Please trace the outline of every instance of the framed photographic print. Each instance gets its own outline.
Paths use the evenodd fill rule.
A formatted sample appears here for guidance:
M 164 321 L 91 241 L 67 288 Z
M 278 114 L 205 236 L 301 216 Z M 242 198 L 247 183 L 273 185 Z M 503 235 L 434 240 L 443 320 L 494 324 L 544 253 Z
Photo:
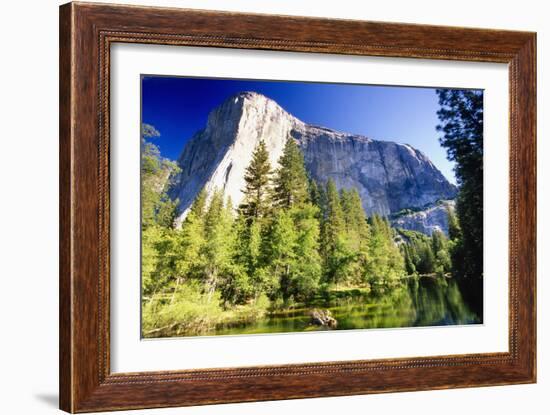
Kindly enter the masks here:
M 67 412 L 81 412 L 525 383 L 536 380 L 535 267 L 536 38 L 534 33 L 96 4 L 70 3 L 60 7 L 60 407 Z

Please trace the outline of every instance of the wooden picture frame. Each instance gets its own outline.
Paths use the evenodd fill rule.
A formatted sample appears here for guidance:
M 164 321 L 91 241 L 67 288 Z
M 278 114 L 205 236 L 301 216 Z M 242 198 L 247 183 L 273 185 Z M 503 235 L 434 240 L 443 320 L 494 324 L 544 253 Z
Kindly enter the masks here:
M 248 14 L 161 8 L 78 3 L 70 3 L 60 7 L 60 408 L 69 412 L 83 412 L 329 396 L 526 383 L 536 381 L 536 34 L 524 32 Z M 110 373 L 109 298 L 109 230 L 109 78 L 110 46 L 116 42 L 340 54 L 505 63 L 509 65 L 510 187 L 509 352 L 412 358 L 296 364 L 256 367 L 135 373 Z

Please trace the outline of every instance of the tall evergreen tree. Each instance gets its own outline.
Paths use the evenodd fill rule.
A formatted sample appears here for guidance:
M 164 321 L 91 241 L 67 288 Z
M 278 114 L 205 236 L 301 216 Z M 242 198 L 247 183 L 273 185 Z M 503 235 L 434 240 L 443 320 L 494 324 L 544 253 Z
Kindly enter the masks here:
M 309 299 L 316 292 L 322 273 L 322 261 L 319 249 L 320 228 L 319 215 L 319 208 L 309 203 L 307 203 L 299 207 L 292 208 L 290 211 L 294 221 L 296 232 L 296 256 L 297 260 L 296 267 L 291 283 L 293 296 L 298 300 L 302 300 Z
M 297 262 L 296 253 L 297 237 L 293 219 L 289 211 L 285 210 L 279 210 L 276 214 L 270 231 L 269 240 L 269 254 L 270 272 L 275 276 L 278 281 L 282 296 L 285 300 L 289 298 L 291 294 L 291 280 L 294 269 Z
M 286 142 L 283 153 L 279 161 L 280 166 L 275 175 L 274 181 L 273 200 L 275 206 L 281 208 L 289 208 L 293 206 L 303 204 L 309 200 L 308 180 L 302 153 L 295 141 L 289 137 Z
M 240 206 L 240 210 L 248 219 L 252 218 L 257 219 L 265 217 L 270 209 L 269 196 L 271 192 L 271 177 L 272 173 L 269 159 L 269 155 L 264 141 L 262 139 L 253 151 L 251 162 L 245 171 L 245 189 L 243 189 L 244 197 L 243 202 Z
M 272 293 L 278 289 L 277 277 L 270 274 L 267 270 L 269 265 L 266 252 L 268 248 L 268 225 L 261 219 L 247 218 L 240 212 L 235 223 L 237 242 L 236 248 L 234 253 L 238 264 L 242 267 L 243 272 L 246 274 L 246 278 L 241 278 L 240 297 L 244 299 L 256 298 L 263 293 Z
M 434 254 L 442 250 L 446 250 L 447 244 L 447 239 L 443 233 L 444 232 L 442 232 L 438 230 L 434 230 L 432 233 L 431 238 L 431 247 Z
M 482 278 L 483 274 L 483 92 L 474 90 L 461 90 L 441 89 L 437 91 L 441 109 L 437 112 L 440 122 L 436 129 L 443 134 L 440 140 L 441 145 L 446 148 L 448 159 L 456 163 L 455 172 L 459 188 L 456 210 L 462 231 L 463 267 L 454 270 L 460 272 L 460 276 L 471 278 Z
M 369 257 L 366 269 L 366 279 L 391 280 L 401 276 L 405 271 L 405 265 L 403 257 L 399 249 L 394 241 L 394 233 L 387 219 L 384 219 L 375 213 L 370 219 Z
M 266 248 L 266 234 L 273 212 L 271 204 L 273 191 L 272 186 L 272 171 L 265 142 L 261 140 L 254 150 L 251 161 L 245 172 L 245 185 L 243 202 L 239 207 L 239 212 L 237 220 L 237 231 L 238 245 L 235 255 L 238 261 L 246 272 L 247 278 L 247 290 L 242 290 L 246 295 L 256 298 L 262 293 L 274 290 L 274 278 L 266 272 L 265 254 Z
M 166 246 L 165 242 L 166 234 L 165 229 L 158 226 L 149 226 L 142 230 L 141 249 L 141 258 L 142 292 L 143 298 L 147 298 L 169 283 L 170 277 L 165 271 L 161 265 L 162 255 L 166 253 L 164 247 Z
M 177 275 L 186 278 L 202 278 L 202 271 L 205 265 L 205 260 L 203 252 L 206 237 L 205 232 L 206 198 L 206 194 L 203 189 L 199 194 L 193 203 L 188 214 L 182 224 L 180 231 L 177 233 L 178 237 L 178 245 L 176 249 L 179 254 L 175 264 L 175 271 Z
M 318 207 L 318 219 L 326 219 L 327 204 L 326 191 L 325 186 L 321 185 L 313 179 L 309 179 L 309 189 L 310 199 L 313 204 Z
M 312 294 L 317 287 L 321 271 L 321 260 L 318 252 L 319 228 L 319 209 L 310 203 L 310 190 L 303 155 L 293 139 L 289 138 L 286 143 L 274 181 L 273 201 L 274 205 L 274 219 L 268 235 L 270 273 L 276 277 L 281 295 L 285 301 L 291 298 L 303 300 Z
M 408 276 L 409 275 L 414 275 L 416 272 L 416 268 L 414 258 L 412 252 L 413 248 L 409 243 L 405 243 L 401 245 L 401 248 L 404 260 L 405 266 L 405 270 Z
M 343 211 L 346 228 L 346 238 L 348 243 L 348 247 L 353 258 L 350 263 L 349 271 L 349 278 L 353 279 L 355 283 L 361 283 L 364 278 L 364 271 L 368 258 L 369 227 L 367 221 L 366 215 L 362 206 L 362 201 L 356 188 L 349 190 L 342 189 L 341 194 L 341 203 Z
M 463 240 L 462 231 L 457 217 L 454 211 L 450 209 L 447 210 L 448 222 L 448 228 L 449 240 L 448 249 L 450 257 L 451 266 L 451 270 L 456 276 L 461 277 L 466 274 L 465 263 L 464 242 Z
M 200 191 L 195 198 L 190 208 L 190 213 L 192 213 L 199 217 L 203 217 L 204 216 L 207 205 L 207 193 L 205 189 L 204 188 L 200 190 Z
M 424 242 L 418 245 L 419 262 L 416 267 L 420 274 L 430 274 L 434 272 L 436 259 L 434 253 L 432 249 L 432 245 L 428 242 Z
M 362 243 L 367 241 L 369 233 L 369 229 L 366 214 L 363 208 L 361 198 L 356 188 L 353 188 L 342 192 L 341 202 L 345 218 L 346 228 L 349 233 L 356 233 Z
M 350 251 L 346 233 L 346 225 L 339 194 L 334 181 L 329 178 L 326 188 L 326 217 L 323 224 L 322 239 L 322 246 L 325 265 L 325 276 L 328 282 L 339 284 L 348 278 L 347 267 L 353 258 L 353 252 Z
M 334 181 L 335 180 L 329 179 L 326 186 L 327 202 L 327 221 L 325 225 L 325 232 L 328 238 L 329 246 L 335 242 L 339 236 L 345 233 L 345 222 L 339 194 Z
M 223 193 L 217 189 L 213 195 L 204 219 L 205 239 L 203 250 L 204 260 L 204 281 L 209 300 L 219 284 L 224 279 L 228 279 L 233 269 L 233 254 L 235 241 L 231 230 L 233 223 L 233 218 L 229 210 L 225 207 L 223 199 Z
M 462 238 L 462 232 L 459 225 L 457 217 L 455 213 L 451 208 L 447 208 L 448 230 L 449 239 L 454 240 Z

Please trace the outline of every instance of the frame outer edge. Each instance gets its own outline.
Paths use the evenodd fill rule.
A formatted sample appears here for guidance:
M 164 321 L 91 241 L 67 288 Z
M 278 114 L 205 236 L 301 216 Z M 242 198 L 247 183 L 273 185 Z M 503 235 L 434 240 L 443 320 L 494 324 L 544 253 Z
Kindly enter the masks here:
M 69 3 L 59 6 L 59 171 L 59 250 L 60 254 L 59 259 L 59 408 L 67 412 L 74 412 L 74 398 L 73 337 L 72 300 L 73 296 L 72 281 L 72 195 L 73 125 L 74 121 L 73 102 L 73 81 L 74 75 L 72 62 L 74 55 L 74 32 L 73 5 Z
M 516 197 L 521 208 L 519 224 L 520 233 L 525 238 L 518 244 L 523 257 L 519 262 L 523 277 L 519 283 L 519 300 L 524 302 L 519 313 L 520 331 L 520 359 L 493 366 L 492 374 L 502 376 L 498 381 L 487 371 L 464 368 L 469 378 L 464 379 L 459 370 L 445 371 L 446 365 L 435 365 L 428 372 L 440 379 L 439 383 L 428 380 L 413 387 L 403 382 L 407 374 L 425 373 L 426 367 L 398 368 L 385 376 L 394 386 L 361 383 L 372 381 L 375 376 L 372 371 L 356 371 L 352 377 L 347 370 L 320 373 L 315 375 L 306 372 L 298 376 L 321 380 L 326 384 L 315 388 L 302 381 L 295 383 L 300 390 L 293 390 L 286 378 L 258 373 L 250 375 L 228 376 L 223 384 L 219 379 L 198 379 L 187 382 L 166 382 L 153 374 L 151 381 L 134 383 L 126 373 L 128 382 L 112 383 L 102 377 L 98 353 L 106 346 L 94 338 L 101 335 L 101 324 L 97 323 L 99 309 L 95 273 L 100 265 L 97 241 L 101 221 L 97 216 L 100 202 L 94 196 L 102 176 L 98 168 L 101 159 L 96 148 L 99 105 L 91 97 L 97 92 L 99 68 L 98 46 L 102 31 L 123 25 L 131 32 L 137 30 L 143 34 L 152 29 L 152 22 L 168 19 L 167 26 L 163 26 L 164 35 L 171 36 L 167 29 L 186 30 L 186 21 L 170 19 L 166 8 L 147 8 L 88 3 L 70 3 L 60 7 L 60 323 L 60 408 L 68 412 L 82 412 L 298 398 L 494 385 L 534 382 L 536 378 L 535 288 L 536 282 L 536 206 L 529 204 L 535 201 L 536 169 L 531 163 L 536 159 L 536 96 L 533 89 L 536 85 L 536 38 L 533 33 L 479 30 L 466 30 L 471 36 L 477 31 L 489 42 L 486 46 L 472 43 L 476 59 L 469 59 L 467 52 L 429 48 L 432 43 L 415 25 L 389 24 L 402 39 L 400 28 L 414 29 L 419 39 L 428 43 L 418 50 L 405 48 L 396 53 L 403 57 L 419 57 L 508 62 L 513 59 L 517 64 L 520 80 L 516 97 L 520 101 L 518 118 L 519 166 L 523 172 L 519 180 L 522 187 Z M 184 10 L 190 14 L 191 37 L 200 37 L 204 29 L 198 26 L 206 18 L 215 20 L 218 13 L 225 22 L 228 16 L 245 18 L 243 37 L 232 40 L 218 36 L 205 42 L 212 45 L 220 43 L 221 47 L 258 48 L 258 43 L 241 44 L 257 30 L 254 25 L 266 21 L 267 16 Z M 345 50 L 333 52 L 321 44 L 306 38 L 303 42 L 285 44 L 278 49 L 298 51 L 304 48 L 311 52 L 349 54 Z M 319 20 L 296 17 L 302 23 L 312 22 L 316 33 L 321 33 L 333 20 Z M 345 391 L 334 386 L 337 377 L 345 379 L 351 388 Z M 364 23 L 365 27 L 386 27 L 386 23 Z M 449 35 L 449 28 L 433 26 L 434 30 Z M 359 45 L 358 54 L 371 54 L 364 45 Z M 278 48 L 268 40 L 262 39 L 269 50 Z M 255 389 L 256 395 L 242 395 L 247 388 Z M 489 56 L 482 54 L 485 48 L 498 51 Z M 154 19 L 150 21 L 143 20 L 139 12 Z M 341 22 L 347 25 L 363 25 L 357 22 Z M 388 49 L 381 56 L 392 56 Z M 444 380 L 447 374 L 458 376 Z M 362 33 L 366 42 L 370 34 Z
M 526 325 L 521 331 L 526 341 L 525 347 L 526 375 L 530 382 L 537 383 L 537 320 L 536 316 L 537 292 L 537 232 L 536 228 L 537 216 L 537 122 L 537 34 L 533 32 L 531 37 L 518 54 L 521 76 L 519 80 L 521 92 L 519 97 L 520 105 L 525 109 L 520 115 L 520 135 L 522 167 L 525 171 L 521 188 L 523 201 L 519 203 L 523 208 L 521 223 L 525 230 L 525 239 L 524 243 L 525 254 L 520 257 L 521 264 L 520 269 L 525 270 L 525 287 L 522 291 L 526 297 L 522 300 L 529 306 L 519 308 Z
M 532 42 L 533 43 L 532 50 L 533 55 L 532 62 L 532 69 L 533 73 L 532 88 L 533 112 L 532 116 L 533 130 L 533 159 L 532 163 L 534 196 L 533 217 L 533 230 L 534 235 L 533 258 L 533 294 L 532 318 L 533 330 L 532 343 L 531 347 L 533 352 L 532 371 L 532 381 L 537 384 L 537 340 L 538 336 L 537 329 L 537 224 L 537 147 L 537 75 L 537 33 L 534 32 Z
M 515 206 L 517 213 L 517 221 L 516 226 L 518 234 L 516 257 L 516 272 L 520 277 L 517 288 L 517 297 L 515 301 L 517 309 L 515 322 L 517 333 L 517 356 L 518 368 L 524 383 L 536 383 L 536 345 L 537 341 L 536 324 L 536 146 L 536 33 L 531 33 L 529 37 L 517 52 L 511 63 L 510 71 L 517 86 L 510 110 L 513 121 L 516 125 L 517 132 L 515 136 L 515 154 L 511 154 L 516 160 L 516 167 L 519 172 L 516 185 Z

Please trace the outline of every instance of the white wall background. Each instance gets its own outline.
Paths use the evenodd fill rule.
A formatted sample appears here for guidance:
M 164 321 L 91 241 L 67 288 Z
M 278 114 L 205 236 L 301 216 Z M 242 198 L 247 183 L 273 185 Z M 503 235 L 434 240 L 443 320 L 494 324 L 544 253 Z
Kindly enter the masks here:
M 2 197 L 0 205 L 0 380 L 1 387 L 0 412 L 12 414 L 45 414 L 57 412 L 57 381 L 58 229 L 58 4 L 57 0 L 28 0 L 4 3 L 2 9 L 1 37 L 0 136 L 0 186 Z M 549 121 L 542 115 L 548 113 L 549 84 L 543 82 L 544 72 L 549 63 L 550 14 L 545 8 L 545 2 L 535 0 L 487 2 L 476 0 L 359 2 L 355 0 L 265 0 L 254 2 L 245 0 L 133 1 L 134 4 L 177 6 L 181 7 L 359 19 L 538 31 L 538 176 L 539 188 L 538 267 L 539 331 L 538 384 L 513 386 L 437 391 L 225 405 L 132 412 L 166 414 L 261 414 L 300 413 L 329 414 L 343 412 L 348 414 L 381 413 L 433 414 L 498 413 L 503 415 L 521 413 L 546 414 L 550 405 L 550 345 L 549 341 L 550 301 L 544 300 L 550 290 L 550 283 L 545 279 L 550 267 L 550 222 L 545 212 L 550 212 L 550 192 L 543 186 L 550 178 Z

